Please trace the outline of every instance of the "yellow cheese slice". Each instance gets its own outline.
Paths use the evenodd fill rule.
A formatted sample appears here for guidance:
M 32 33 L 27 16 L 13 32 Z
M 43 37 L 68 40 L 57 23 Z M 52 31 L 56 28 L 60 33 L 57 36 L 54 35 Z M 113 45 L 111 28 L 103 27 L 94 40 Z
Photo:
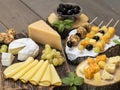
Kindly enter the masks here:
M 40 81 L 44 74 L 47 67 L 49 63 L 48 64 L 48 60 L 46 60 L 41 67 L 31 79 L 29 80 L 31 84 L 35 85 L 39 84 Z
M 26 67 L 17 73 L 13 76 L 12 75 L 12 79 L 16 80 L 15 81 L 19 79 L 21 77 L 29 70 L 36 65 L 37 65 L 38 61 L 39 60 L 36 60 L 31 63 Z
M 50 86 L 52 82 L 51 81 L 51 73 L 50 66 L 49 64 L 40 82 L 39 85 L 46 86 Z
M 6 76 L 6 74 L 17 68 L 19 66 L 23 65 L 25 63 L 23 62 L 19 62 L 21 63 L 16 63 L 11 65 L 7 68 L 5 69 L 3 73 L 4 75 L 5 76 Z M 7 77 L 5 77 L 5 78 L 6 78 Z
M 57 85 L 58 86 L 62 85 L 62 82 L 54 66 L 52 64 L 50 65 L 51 73 L 52 81 L 52 85 Z
M 20 78 L 20 80 L 24 83 L 25 83 L 32 78 L 41 67 L 44 61 L 42 60 L 41 59 L 39 63 L 38 61 L 38 64 L 34 67 L 31 69 Z
M 42 44 L 49 44 L 50 46 L 60 50 L 62 49 L 61 38 L 59 34 L 48 25 L 45 21 L 41 20 L 38 21 L 33 23 L 28 26 L 29 37 L 33 39 L 35 41 Z
M 24 62 L 25 63 L 17 67 L 13 70 L 11 70 L 11 72 L 6 73 L 3 75 L 7 78 L 10 78 L 18 72 L 25 68 L 25 67 L 34 61 L 33 57 L 30 57 Z M 8 68 L 9 68 L 9 67 L 8 66 Z

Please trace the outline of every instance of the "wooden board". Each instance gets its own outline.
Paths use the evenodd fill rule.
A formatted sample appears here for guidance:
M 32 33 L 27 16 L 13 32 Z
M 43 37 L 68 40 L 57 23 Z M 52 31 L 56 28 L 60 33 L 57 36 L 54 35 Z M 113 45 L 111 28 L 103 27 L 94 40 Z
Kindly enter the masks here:
M 13 89 L 22 89 L 23 90 L 23 89 L 38 90 L 51 90 L 55 87 L 54 86 L 48 87 L 36 86 L 29 84 L 31 83 L 24 84 L 20 81 L 16 81 L 16 82 L 10 79 L 4 79 L 3 72 L 4 71 L 6 67 L 2 66 L 0 62 L 0 88 L 3 89 L 7 90 L 8 89 L 9 90 L 10 88 Z M 67 62 L 66 62 L 61 66 L 56 67 L 56 69 L 60 77 L 62 78 L 66 76 L 67 76 L 68 72 L 69 72 L 69 68 Z M 43 48 L 44 50 L 44 46 L 40 44 L 39 43 L 40 48 L 40 52 L 38 56 L 37 55 L 36 59 L 40 60 L 40 59 L 42 52 Z M 25 33 L 20 33 L 16 35 L 16 38 L 20 38 L 27 37 L 27 34 Z M 17 59 L 17 55 L 13 63 L 18 62 L 19 62 Z M 64 57 L 64 52 L 63 55 Z

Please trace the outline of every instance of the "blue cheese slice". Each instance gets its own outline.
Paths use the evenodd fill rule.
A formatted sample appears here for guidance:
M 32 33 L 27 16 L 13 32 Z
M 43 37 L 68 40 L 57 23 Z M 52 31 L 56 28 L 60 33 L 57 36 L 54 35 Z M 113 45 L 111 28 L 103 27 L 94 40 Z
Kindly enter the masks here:
M 13 63 L 14 57 L 11 53 L 4 53 L 3 51 L 2 56 L 2 57 L 1 61 L 3 66 L 7 66 L 11 65 L 12 61 Z
M 23 38 L 21 39 L 17 39 L 10 43 L 9 47 L 8 48 L 8 52 L 14 54 L 18 54 L 18 60 L 22 61 L 27 59 L 27 58 L 31 56 L 32 57 L 36 57 L 38 55 L 39 51 L 39 47 L 32 39 L 28 38 Z

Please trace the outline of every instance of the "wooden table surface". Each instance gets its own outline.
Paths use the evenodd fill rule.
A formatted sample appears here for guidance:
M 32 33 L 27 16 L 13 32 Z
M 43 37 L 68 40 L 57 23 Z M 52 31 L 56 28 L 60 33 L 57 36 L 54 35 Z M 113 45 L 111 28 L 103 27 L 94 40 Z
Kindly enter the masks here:
M 91 21 L 94 17 L 96 17 L 97 15 L 98 19 L 95 23 L 95 24 L 99 24 L 103 19 L 105 25 L 112 17 L 114 20 L 114 22 L 110 25 L 113 25 L 117 19 L 118 21 L 120 18 L 120 0 L 86 0 L 0 0 L 0 32 L 4 31 L 8 28 L 16 28 L 14 29 L 18 32 L 22 32 L 23 31 L 27 32 L 27 26 L 31 23 L 36 21 L 40 19 L 42 19 L 46 20 L 47 16 L 54 11 L 57 5 L 62 2 L 71 2 L 76 3 L 81 5 L 83 9 L 83 12 L 89 16 Z M 117 35 L 120 35 L 120 30 L 119 32 L 120 27 L 120 23 L 119 23 L 116 28 Z

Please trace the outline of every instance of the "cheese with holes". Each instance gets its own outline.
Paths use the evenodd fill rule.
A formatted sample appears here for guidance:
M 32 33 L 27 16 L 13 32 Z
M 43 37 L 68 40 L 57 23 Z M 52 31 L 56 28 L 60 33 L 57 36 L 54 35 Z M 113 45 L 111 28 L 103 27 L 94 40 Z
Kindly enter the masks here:
M 45 21 L 41 20 L 38 21 L 33 23 L 28 26 L 29 37 L 36 41 L 37 42 L 43 44 L 48 44 L 52 47 L 60 50 L 62 49 L 61 38 L 59 34 L 48 25 Z
M 3 66 L 7 66 L 11 65 L 12 61 L 13 63 L 14 57 L 11 53 L 3 53 L 5 52 L 2 53 L 1 62 Z
M 18 60 L 22 60 L 21 61 L 25 60 L 29 57 L 31 56 L 32 57 L 36 57 L 38 55 L 39 51 L 39 47 L 32 39 L 28 38 L 23 38 L 21 39 L 17 39 L 13 41 L 10 43 L 8 48 L 8 52 L 14 54 L 18 54 Z

